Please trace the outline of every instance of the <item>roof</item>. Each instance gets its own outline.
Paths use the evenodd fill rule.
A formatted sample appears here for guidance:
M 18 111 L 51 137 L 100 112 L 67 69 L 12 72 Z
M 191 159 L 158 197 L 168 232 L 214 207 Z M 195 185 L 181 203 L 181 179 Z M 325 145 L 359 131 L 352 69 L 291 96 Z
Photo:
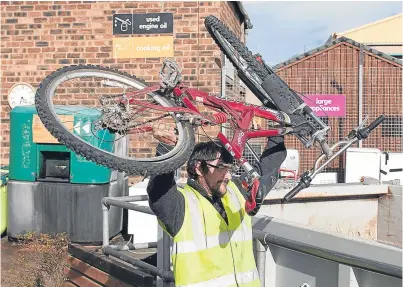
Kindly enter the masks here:
M 402 45 L 402 13 L 396 15 L 373 22 L 365 25 L 348 30 L 343 32 L 333 33 L 332 36 L 333 39 L 343 36 L 367 45 Z
M 241 1 L 230 1 L 232 2 L 237 6 L 244 18 L 245 25 L 245 29 L 252 29 L 253 27 L 253 26 L 249 17 Z
M 387 60 L 395 63 L 402 66 L 402 61 L 389 55 L 379 51 L 371 47 L 369 47 L 351 39 L 345 37 L 341 37 L 337 39 L 330 39 L 323 45 L 297 56 L 291 58 L 287 60 L 272 67 L 275 70 L 279 69 L 294 63 L 312 55 L 320 52 L 330 48 L 335 45 L 342 43 L 347 43 L 353 45 L 359 49 L 362 45 L 363 49 L 368 52 L 374 54 Z

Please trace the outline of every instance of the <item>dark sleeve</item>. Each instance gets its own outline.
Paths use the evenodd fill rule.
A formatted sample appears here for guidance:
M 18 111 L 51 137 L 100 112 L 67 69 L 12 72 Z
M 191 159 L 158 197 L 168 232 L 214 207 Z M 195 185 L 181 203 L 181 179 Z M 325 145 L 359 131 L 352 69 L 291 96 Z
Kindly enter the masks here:
M 174 176 L 174 172 L 157 175 L 150 178 L 147 188 L 147 192 L 149 197 L 149 203 L 150 207 L 160 221 L 164 224 L 167 231 L 172 237 L 177 234 L 182 226 L 184 220 L 185 206 L 185 201 L 182 193 L 178 191 Z M 157 148 L 157 154 L 164 154 L 168 146 L 161 144 Z

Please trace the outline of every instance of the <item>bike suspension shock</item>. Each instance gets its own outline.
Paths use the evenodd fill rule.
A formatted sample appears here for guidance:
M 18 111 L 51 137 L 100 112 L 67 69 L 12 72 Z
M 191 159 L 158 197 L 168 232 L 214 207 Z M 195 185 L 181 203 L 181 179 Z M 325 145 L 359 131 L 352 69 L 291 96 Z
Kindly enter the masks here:
M 221 124 L 226 123 L 228 119 L 228 115 L 226 113 L 222 112 L 218 113 L 217 113 L 213 115 L 214 120 L 215 124 Z

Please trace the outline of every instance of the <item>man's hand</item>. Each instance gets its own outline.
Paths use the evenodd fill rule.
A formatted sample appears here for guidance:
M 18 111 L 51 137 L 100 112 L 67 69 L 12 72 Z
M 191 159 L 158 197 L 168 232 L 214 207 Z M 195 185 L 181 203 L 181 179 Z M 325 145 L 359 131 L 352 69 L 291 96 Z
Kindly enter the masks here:
M 177 141 L 177 138 L 173 131 L 163 130 L 158 129 L 158 130 L 153 127 L 153 137 L 162 143 L 172 146 L 175 146 Z

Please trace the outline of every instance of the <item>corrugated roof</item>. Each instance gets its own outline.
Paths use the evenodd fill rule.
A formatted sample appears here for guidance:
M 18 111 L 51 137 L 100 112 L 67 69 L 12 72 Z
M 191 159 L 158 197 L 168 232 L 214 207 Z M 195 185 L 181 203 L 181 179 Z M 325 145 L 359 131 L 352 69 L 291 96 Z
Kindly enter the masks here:
M 396 15 L 373 22 L 365 25 L 342 32 L 334 33 L 332 38 L 337 38 L 343 36 L 364 44 L 368 45 L 373 44 L 381 44 L 386 45 L 395 44 L 402 45 L 402 13 Z
M 333 46 L 342 42 L 348 43 L 355 46 L 359 49 L 361 44 L 358 42 L 345 37 L 341 37 L 337 39 L 330 39 L 323 45 L 297 56 L 293 57 L 289 59 L 272 67 L 272 69 L 277 70 L 284 67 L 299 61 L 303 60 L 303 59 L 318 53 L 322 51 L 330 48 Z M 388 55 L 373 48 L 362 44 L 364 50 L 377 56 L 384 58 L 389 61 L 393 62 L 399 65 L 402 65 L 402 61 L 398 59 Z

